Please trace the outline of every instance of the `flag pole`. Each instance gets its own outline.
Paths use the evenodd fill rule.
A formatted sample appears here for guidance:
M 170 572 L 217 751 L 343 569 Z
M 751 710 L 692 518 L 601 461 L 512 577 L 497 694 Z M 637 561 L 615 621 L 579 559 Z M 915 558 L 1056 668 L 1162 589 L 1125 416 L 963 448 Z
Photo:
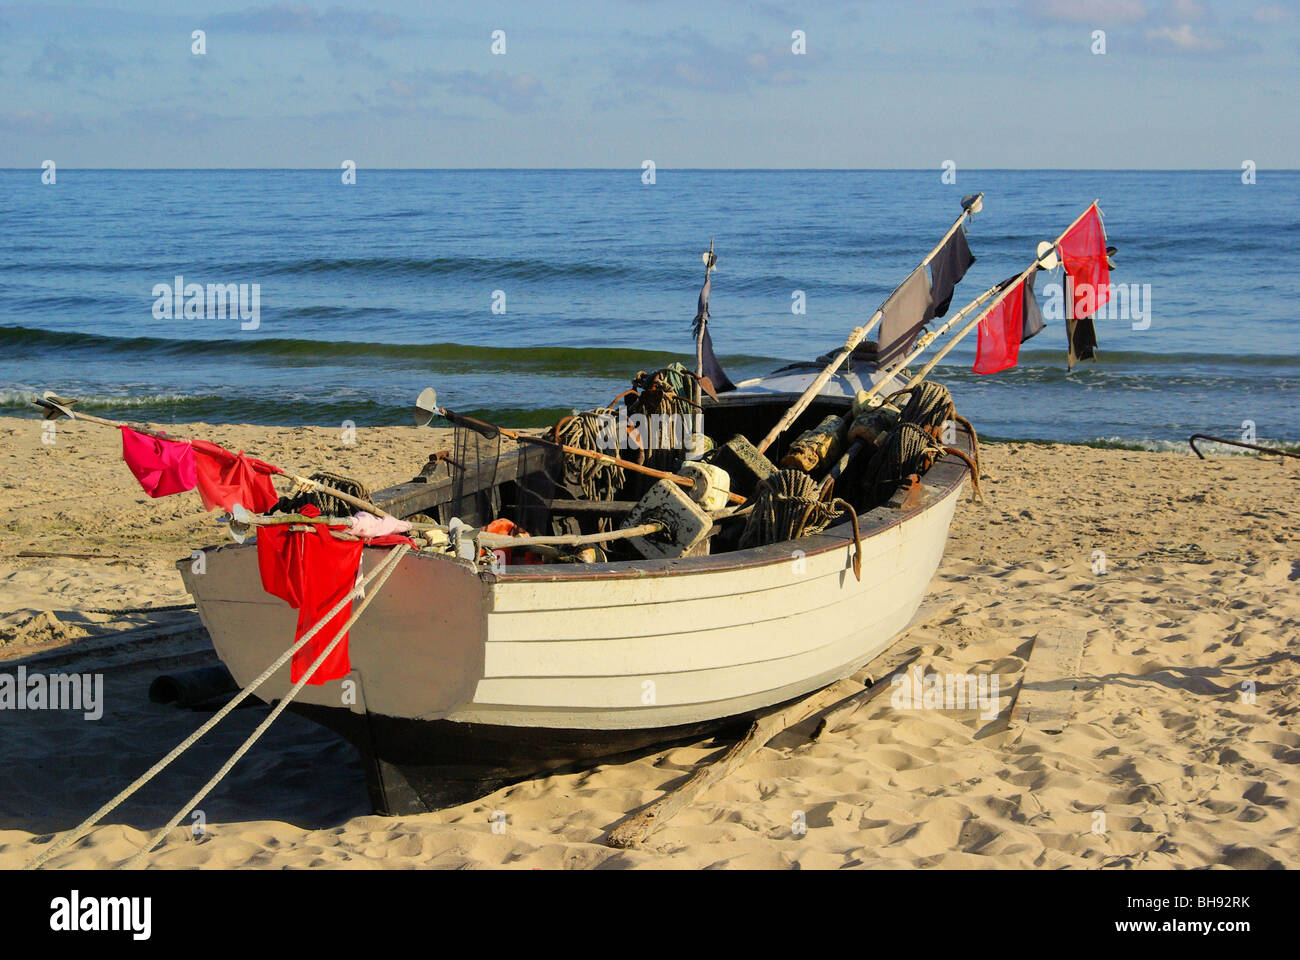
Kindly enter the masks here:
M 843 348 L 819 374 L 777 424 L 773 426 L 756 448 L 761 453 L 765 452 L 810 404 L 825 384 L 880 321 L 883 316 L 883 304 L 863 326 L 857 327 L 850 333 Z M 963 212 L 935 246 L 921 262 L 920 268 L 924 268 L 934 259 L 953 235 L 965 222 L 982 209 L 982 191 L 963 204 Z M 915 270 L 908 274 L 909 278 Z
M 1038 269 L 1055 269 L 1056 262 L 1048 263 L 1049 254 L 1042 253 L 1021 274 L 1009 281 L 1004 281 L 964 308 L 962 313 L 995 290 L 999 291 L 998 296 L 964 328 L 955 334 L 931 360 L 909 381 L 904 389 L 911 389 L 917 386 L 952 349 L 956 344 L 973 329 L 1020 283 L 1032 272 Z M 1061 241 L 1099 202 L 1096 198 L 1056 239 L 1051 245 L 1051 253 L 1055 253 Z M 900 367 L 911 361 L 932 342 L 933 336 L 925 345 L 902 363 Z M 945 332 L 943 327 L 935 335 Z M 946 329 L 951 324 L 945 324 Z
M 697 313 L 698 328 L 696 332 L 696 374 L 692 387 L 692 400 L 695 408 L 694 431 L 698 434 L 703 434 L 703 415 L 701 379 L 704 375 L 703 366 L 703 342 L 708 320 L 708 306 L 705 292 L 702 286 Z M 714 238 L 711 237 L 709 250 L 703 257 L 705 266 L 704 285 L 708 284 L 710 273 L 715 268 L 716 258 L 714 254 Z
M 174 442 L 185 442 L 184 439 L 140 426 L 133 427 L 128 423 L 108 419 L 70 409 L 72 401 L 57 397 L 47 390 L 43 396 L 32 401 L 36 405 L 44 409 L 46 419 L 57 419 L 61 416 L 115 428 L 127 427 L 139 433 L 159 439 Z M 381 516 L 390 515 L 374 504 L 338 489 L 286 470 L 276 467 L 280 475 L 293 482 L 332 496 L 362 510 Z

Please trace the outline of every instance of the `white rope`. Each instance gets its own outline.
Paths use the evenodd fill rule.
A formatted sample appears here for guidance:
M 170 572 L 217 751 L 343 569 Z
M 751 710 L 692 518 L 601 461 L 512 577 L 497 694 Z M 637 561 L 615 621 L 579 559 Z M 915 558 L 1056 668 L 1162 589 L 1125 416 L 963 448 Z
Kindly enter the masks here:
M 347 622 L 302 676 L 276 705 L 271 712 L 217 772 L 188 802 L 126 865 L 127 870 L 137 868 L 148 854 L 229 772 L 308 682 L 378 594 L 402 557 L 410 550 L 409 544 L 403 543 L 396 547 L 376 570 L 380 575 L 373 589 L 358 606 Z
M 211 718 L 179 744 L 163 758 L 83 822 L 53 842 L 40 854 L 24 866 L 24 869 L 36 869 L 53 856 L 81 838 L 92 827 L 135 792 L 142 787 L 209 731 L 235 708 L 308 642 L 369 584 L 384 568 L 383 562 L 356 587 L 342 598 L 293 645 L 288 649 Z

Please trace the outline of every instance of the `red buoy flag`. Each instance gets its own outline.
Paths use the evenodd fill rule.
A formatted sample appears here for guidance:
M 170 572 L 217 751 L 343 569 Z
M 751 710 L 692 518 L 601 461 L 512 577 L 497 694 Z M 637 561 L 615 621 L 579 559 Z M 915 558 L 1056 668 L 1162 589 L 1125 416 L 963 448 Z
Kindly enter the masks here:
M 244 455 L 242 451 L 235 454 L 215 444 L 196 439 L 192 441 L 197 470 L 197 485 L 204 507 L 209 511 L 220 507 L 228 511 L 237 503 L 253 513 L 265 513 L 279 501 L 269 476 L 282 472 L 278 467 Z
M 980 374 L 991 374 L 1016 365 L 1024 329 L 1023 279 L 1015 283 L 1002 298 L 979 323 L 977 353 L 973 371 Z
M 157 498 L 193 489 L 197 481 L 195 454 L 189 442 L 163 439 L 139 432 L 125 425 L 121 425 L 123 459 L 144 490 L 150 497 Z
M 1070 288 L 1067 299 L 1071 312 L 1066 315 L 1076 320 L 1088 319 L 1109 300 L 1109 267 L 1104 229 L 1095 203 L 1077 223 L 1059 240 L 1058 249 Z

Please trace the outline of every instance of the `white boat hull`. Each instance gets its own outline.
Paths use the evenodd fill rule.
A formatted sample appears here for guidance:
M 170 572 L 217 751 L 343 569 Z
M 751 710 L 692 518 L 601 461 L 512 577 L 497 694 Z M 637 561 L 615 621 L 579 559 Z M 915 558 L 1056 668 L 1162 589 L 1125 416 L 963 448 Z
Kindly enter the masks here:
M 957 458 L 941 458 L 913 491 L 861 516 L 861 580 L 853 575 L 854 542 L 849 522 L 795 541 L 720 554 L 667 560 L 508 566 L 498 573 L 443 555 L 408 553 L 349 634 L 351 673 L 341 679 L 302 688 L 292 707 L 348 737 L 360 750 L 372 801 L 378 813 L 414 812 L 468 799 L 495 785 L 568 763 L 583 762 L 720 729 L 848 676 L 885 650 L 916 613 L 942 557 L 954 510 L 967 481 L 966 465 Z M 261 587 L 255 543 L 204 550 L 202 569 L 188 558 L 178 564 L 218 655 L 242 687 L 252 681 L 293 642 L 297 612 Z M 432 481 L 391 487 L 386 502 L 411 514 L 437 494 Z M 292 684 L 287 663 L 256 691 L 266 701 L 283 699 Z M 366 547 L 362 567 L 372 570 L 388 551 Z M 970 451 L 974 439 L 963 430 L 959 444 Z
M 861 582 L 852 574 L 853 543 L 810 555 L 795 552 L 757 565 L 689 572 L 690 561 L 675 562 L 680 571 L 625 577 L 595 576 L 628 563 L 565 568 L 576 572 L 546 580 L 527 577 L 528 566 L 482 575 L 463 562 L 427 555 L 408 555 L 349 635 L 353 675 L 302 689 L 300 702 L 340 708 L 359 692 L 366 710 L 392 717 L 515 726 L 610 730 L 674 726 L 735 716 L 783 702 L 850 674 L 880 653 L 913 616 L 940 561 L 957 498 L 955 494 L 864 540 Z M 218 655 L 243 687 L 292 643 L 297 612 L 261 589 L 255 546 L 210 549 L 202 576 L 181 566 Z M 263 699 L 280 699 L 291 685 L 287 664 L 258 690 Z M 371 570 L 387 551 L 367 548 L 362 565 Z

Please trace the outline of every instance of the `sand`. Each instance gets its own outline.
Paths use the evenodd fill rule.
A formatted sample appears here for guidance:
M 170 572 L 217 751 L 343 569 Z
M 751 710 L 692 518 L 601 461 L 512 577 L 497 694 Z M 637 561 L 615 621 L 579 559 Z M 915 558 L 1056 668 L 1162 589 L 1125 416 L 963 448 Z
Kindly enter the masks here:
M 629 763 L 561 773 L 503 789 L 481 800 L 438 813 L 391 819 L 371 815 L 352 748 L 301 718 L 286 714 L 201 807 L 207 830 L 199 840 L 179 827 L 150 858 L 156 867 L 787 868 L 898 867 L 1274 867 L 1299 865 L 1300 641 L 1299 462 L 1226 455 L 1203 462 L 1187 455 L 1008 443 L 984 448 L 986 505 L 960 504 L 946 555 L 929 593 L 935 615 L 900 642 L 928 673 L 997 674 L 1001 688 L 995 716 L 971 710 L 902 709 L 886 694 L 813 743 L 804 728 L 784 733 L 637 848 L 619 852 L 601 843 L 605 833 L 724 745 L 713 741 L 670 749 Z M 119 459 L 117 434 L 104 428 L 62 422 L 54 445 L 42 444 L 39 420 L 0 419 L 0 660 L 71 650 L 62 671 L 93 668 L 108 657 L 97 638 L 131 626 L 187 627 L 188 610 L 146 610 L 188 602 L 173 561 L 225 536 L 192 494 L 155 501 L 144 496 Z M 49 834 L 74 826 L 208 716 L 150 703 L 145 695 L 162 661 L 105 671 L 105 715 L 95 722 L 63 711 L 0 711 L 0 868 L 16 868 L 38 853 Z M 363 429 L 349 446 L 333 430 L 198 425 L 174 428 L 308 471 L 326 464 L 378 487 L 411 478 L 440 439 L 412 428 Z M 124 864 L 267 712 L 245 708 L 51 866 L 108 867 Z M 1024 723 L 1011 709 L 1023 689 L 1065 705 L 1058 733 Z M 1072 638 L 1081 648 L 1074 677 L 1054 677 L 1044 638 Z M 103 559 L 19 558 L 32 551 L 103 554 Z M 195 656 L 183 635 L 157 655 Z

